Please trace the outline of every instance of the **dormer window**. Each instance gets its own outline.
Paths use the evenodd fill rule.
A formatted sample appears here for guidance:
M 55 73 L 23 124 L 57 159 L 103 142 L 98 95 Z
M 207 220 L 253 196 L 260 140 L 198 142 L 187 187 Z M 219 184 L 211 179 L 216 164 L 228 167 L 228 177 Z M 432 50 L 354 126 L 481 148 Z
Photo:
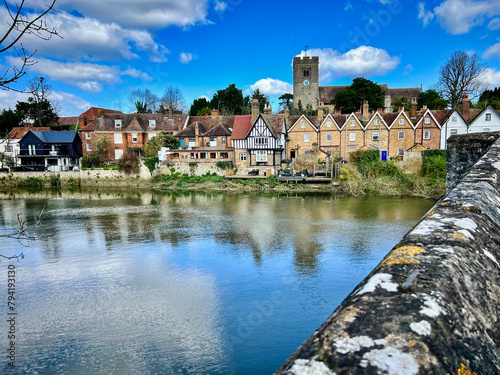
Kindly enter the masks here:
M 122 120 L 120 119 L 116 119 L 114 120 L 115 124 L 115 128 L 121 128 L 122 126 Z
M 156 126 L 156 120 L 149 120 L 149 127 L 151 128 L 155 128 Z

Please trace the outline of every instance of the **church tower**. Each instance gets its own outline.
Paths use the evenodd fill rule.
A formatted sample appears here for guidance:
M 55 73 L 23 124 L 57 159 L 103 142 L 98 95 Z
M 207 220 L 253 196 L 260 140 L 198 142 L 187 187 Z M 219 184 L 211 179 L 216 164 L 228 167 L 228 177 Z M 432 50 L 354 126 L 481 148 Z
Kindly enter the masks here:
M 306 56 L 301 56 L 293 58 L 293 85 L 294 105 L 296 109 L 300 101 L 304 109 L 310 104 L 313 110 L 317 109 L 319 105 L 319 57 L 317 56 L 310 57 Z

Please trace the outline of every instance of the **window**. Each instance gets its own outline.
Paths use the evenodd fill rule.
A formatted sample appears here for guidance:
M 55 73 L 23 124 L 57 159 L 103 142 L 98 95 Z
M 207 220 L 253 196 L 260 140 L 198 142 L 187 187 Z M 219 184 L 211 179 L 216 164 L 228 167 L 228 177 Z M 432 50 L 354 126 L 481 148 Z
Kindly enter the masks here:
M 490 128 L 483 128 L 483 132 L 490 132 Z M 11 147 L 10 145 L 9 147 Z
M 404 140 L 405 138 L 405 132 L 403 131 L 399 131 L 398 134 L 398 139 L 400 140 Z
M 455 123 L 457 122 L 457 117 L 456 116 L 452 116 L 452 117 L 451 121 Z
M 306 126 L 305 125 L 305 121 L 301 121 L 301 128 L 305 128 Z
M 305 94 L 305 90 L 303 87 L 301 90 L 302 94 Z
M 380 137 L 379 132 L 373 132 L 372 135 L 372 140 L 375 141 L 379 141 L 380 139 Z
M 404 149 L 402 148 L 398 148 L 398 156 L 403 157 L 404 155 Z
M 226 142 L 226 138 L 224 135 L 221 139 L 221 141 L 224 145 Z
M 122 134 L 123 133 L 114 133 L 114 144 L 121 144 L 123 143 Z
M 305 97 L 305 101 L 307 104 L 308 100 L 308 97 Z
M 6 152 L 8 153 L 12 153 L 13 151 L 13 146 L 11 145 L 7 145 L 6 148 Z M 489 132 L 489 129 L 488 130 Z
M 123 156 L 123 150 L 121 149 L 115 149 L 115 159 L 118 160 Z
M 327 122 L 327 127 L 330 128 L 332 127 L 332 122 L 330 121 Z
M 217 145 L 217 137 L 213 136 L 212 136 L 210 137 L 209 138 L 210 142 L 210 146 L 212 147 L 216 147 Z
M 349 141 L 352 142 L 356 141 L 356 133 L 352 132 L 350 133 L 349 134 Z
M 188 138 L 188 147 L 196 147 L 196 138 L 190 137 L 192 138 Z
M 91 143 L 86 143 L 86 151 L 92 151 L 92 148 Z
M 154 128 L 156 127 L 156 120 L 149 120 L 149 127 Z
M 309 77 L 310 75 L 310 69 L 303 69 L 303 76 L 305 77 Z
M 489 113 L 485 115 L 485 121 L 491 121 L 491 113 L 490 115 Z
M 29 155 L 36 155 L 36 146 L 34 145 L 29 144 L 28 147 L 28 151 Z
M 268 160 L 268 158 L 267 151 L 256 151 L 256 162 L 267 162 Z
M 424 121 L 425 124 L 430 124 L 431 123 L 430 119 L 431 121 L 430 117 L 426 117 Z
M 450 135 L 454 135 L 458 134 L 458 130 L 456 129 L 450 129 Z
M 332 135 L 331 133 L 327 133 L 326 136 L 326 142 L 332 142 Z
M 85 135 L 86 139 L 91 139 L 91 134 L 90 133 L 86 133 Z
M 210 159 L 217 159 L 217 153 L 210 153 Z
M 423 134 L 423 139 L 426 140 L 430 140 L 431 136 L 431 134 L 429 130 L 425 130 Z
M 259 137 L 255 139 L 256 145 L 267 145 L 268 141 L 268 139 L 264 137 Z
M 374 126 L 379 127 L 380 125 L 380 119 L 375 119 L 374 122 Z
M 304 134 L 304 142 L 310 142 L 310 134 L 306 133 L 308 134 Z
M 133 143 L 137 143 L 138 142 L 137 133 L 132 133 L 132 141 Z
M 220 154 L 220 158 L 223 159 L 227 159 L 229 158 L 229 154 L 227 153 L 221 152 Z
M 355 126 L 355 121 L 353 118 L 350 122 L 350 126 Z
M 118 119 L 114 120 L 115 124 L 115 128 L 121 128 L 122 124 L 122 120 L 121 119 Z
M 240 161 L 246 161 L 247 159 L 247 153 L 240 153 Z
M 405 122 L 404 118 L 400 118 L 399 121 L 399 125 L 404 125 L 405 123 Z

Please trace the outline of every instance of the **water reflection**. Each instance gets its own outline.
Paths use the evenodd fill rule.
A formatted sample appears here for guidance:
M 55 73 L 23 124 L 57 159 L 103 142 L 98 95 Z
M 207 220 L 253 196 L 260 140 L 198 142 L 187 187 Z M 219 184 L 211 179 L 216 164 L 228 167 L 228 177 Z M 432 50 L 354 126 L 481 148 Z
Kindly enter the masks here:
M 72 192 L 0 195 L 0 222 L 3 233 L 16 227 L 18 212 L 25 213 L 31 223 L 45 204 L 45 211 L 39 233 L 49 230 L 54 232 L 48 242 L 36 242 L 24 251 L 26 258 L 18 265 L 20 296 L 20 344 L 22 348 L 16 373 L 67 374 L 128 374 L 165 373 L 251 374 L 272 373 L 279 365 L 333 310 L 338 303 L 363 279 L 402 236 L 431 206 L 433 202 L 411 198 L 338 198 L 319 196 L 275 196 L 210 193 L 101 192 Z M 19 245 L 7 240 L 1 240 L 2 251 L 18 251 Z

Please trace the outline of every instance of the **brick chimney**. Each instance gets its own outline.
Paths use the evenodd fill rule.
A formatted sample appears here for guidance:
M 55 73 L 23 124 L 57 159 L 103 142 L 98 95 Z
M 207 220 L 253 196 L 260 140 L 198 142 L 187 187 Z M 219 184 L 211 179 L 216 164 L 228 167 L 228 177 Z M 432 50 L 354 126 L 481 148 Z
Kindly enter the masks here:
M 85 116 L 81 115 L 79 116 L 78 125 L 78 129 L 81 129 L 87 125 L 87 118 Z
M 285 110 L 285 120 L 287 130 L 290 124 L 290 112 L 288 108 L 288 106 Z
M 214 117 L 218 117 L 219 115 L 219 113 L 217 109 L 212 109 L 211 112 L 211 116 Z
M 418 115 L 417 110 L 417 99 L 416 97 L 412 97 L 411 102 L 410 118 L 413 119 L 415 119 L 417 116 Z
M 468 117 L 470 114 L 470 107 L 471 103 L 468 95 L 466 94 L 463 95 L 462 106 L 462 114 L 464 117 Z
M 173 113 L 172 108 L 168 108 L 167 111 L 167 117 L 171 119 L 172 117 L 173 119 Z
M 363 105 L 362 120 L 364 121 L 368 121 L 369 119 L 369 104 L 367 100 L 364 100 Z
M 428 109 L 427 105 L 423 105 L 422 109 L 425 111 Z
M 103 117 L 103 113 L 104 113 L 102 109 L 99 108 L 97 111 L 97 118 L 101 118 Z
M 197 121 L 195 124 L 195 134 L 196 142 L 198 141 L 200 134 L 199 125 Z
M 318 123 L 322 123 L 324 119 L 324 108 L 322 107 L 318 107 L 317 111 L 318 113 Z
M 382 108 L 377 108 L 377 112 L 381 114 L 382 114 L 384 109 Z
M 272 114 L 272 109 L 270 105 L 266 104 L 264 110 L 264 114 L 268 115 Z
M 399 107 L 398 109 L 398 113 L 402 112 L 403 110 L 404 112 L 404 107 Z
M 341 113 L 341 110 L 335 110 L 335 114 L 338 115 L 342 114 Z
M 252 122 L 256 121 L 257 117 L 258 118 L 260 111 L 260 107 L 259 102 L 257 99 L 253 99 L 251 105 L 251 118 Z

